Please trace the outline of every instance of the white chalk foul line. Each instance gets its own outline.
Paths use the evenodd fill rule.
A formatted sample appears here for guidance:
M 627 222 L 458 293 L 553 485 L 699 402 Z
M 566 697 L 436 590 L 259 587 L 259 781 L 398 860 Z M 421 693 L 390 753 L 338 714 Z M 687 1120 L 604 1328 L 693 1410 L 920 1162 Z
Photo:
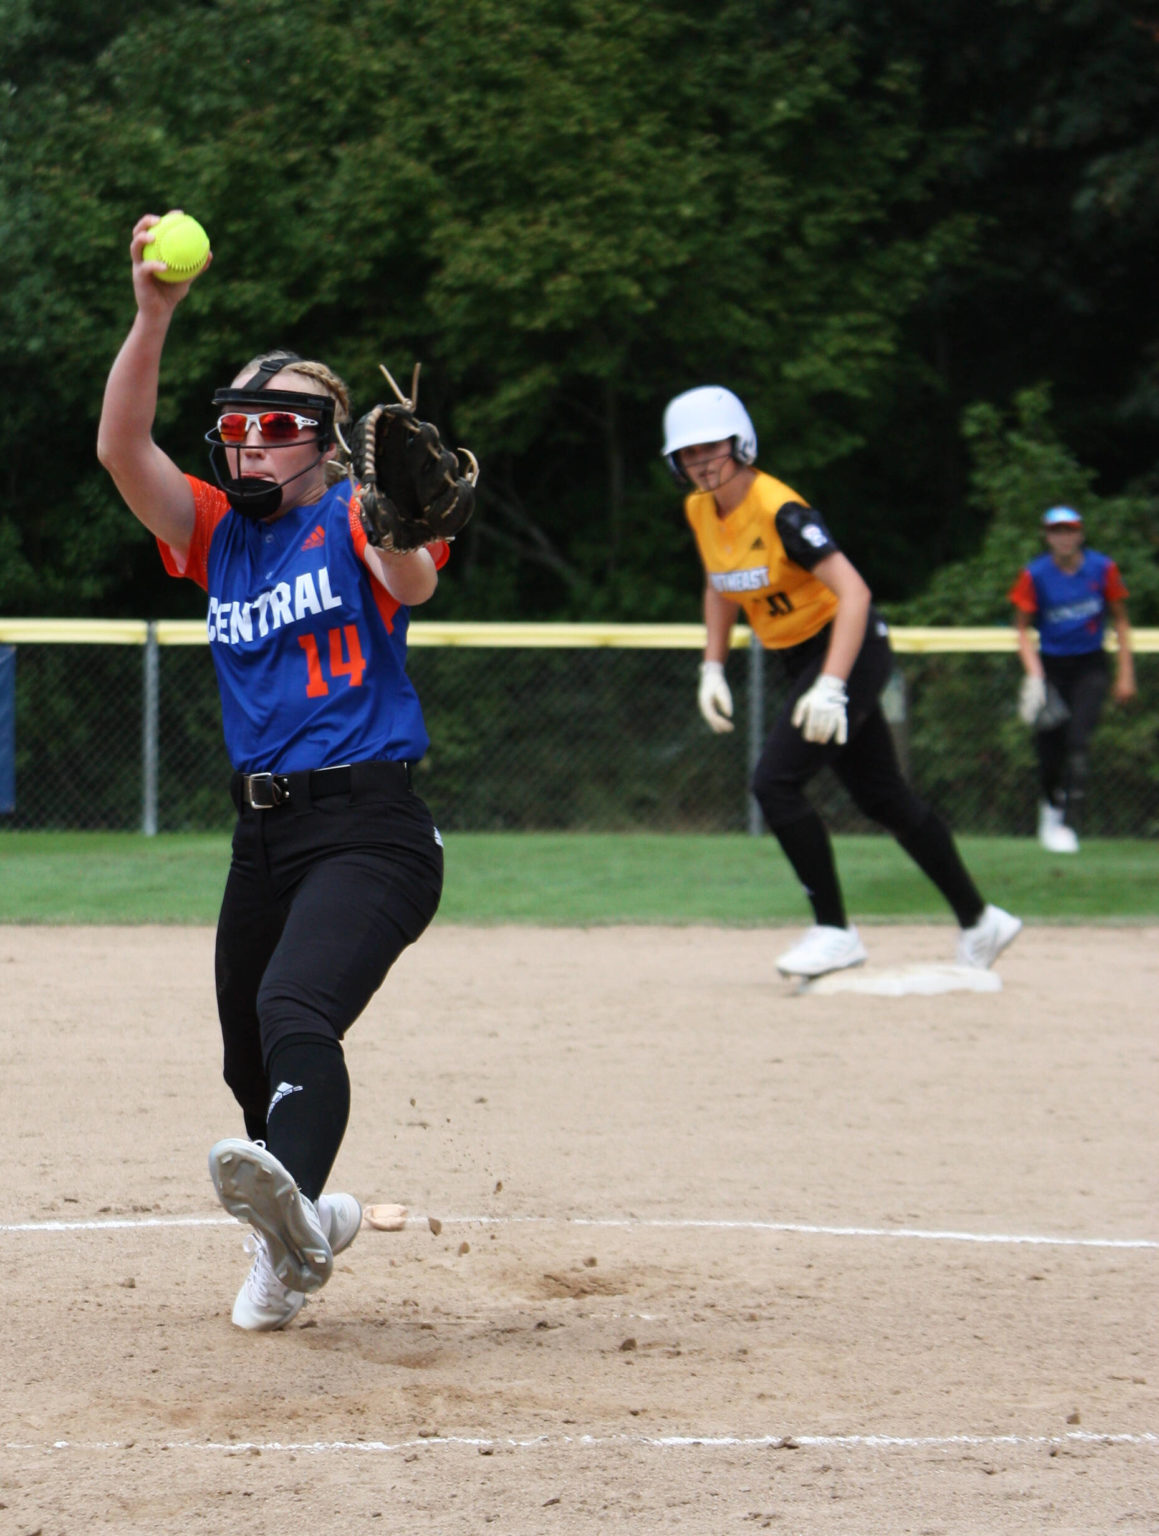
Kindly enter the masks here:
M 51 1220 L 39 1222 L 0 1223 L 0 1233 L 55 1233 L 59 1232 L 132 1230 L 155 1228 L 191 1228 L 230 1225 L 234 1225 L 234 1218 L 226 1216 L 201 1217 L 179 1216 L 165 1217 L 140 1216 L 136 1217 L 74 1220 Z
M 638 1447 L 648 1449 L 706 1448 L 711 1449 L 866 1449 L 1035 1448 L 1074 1445 L 1120 1445 L 1159 1448 L 1159 1434 L 1147 1431 L 1106 1433 L 1078 1430 L 1055 1436 L 987 1435 L 906 1436 L 877 1434 L 827 1435 L 789 1434 L 754 1436 L 673 1435 L 661 1436 L 625 1435 L 597 1435 L 509 1437 L 429 1436 L 391 1442 L 377 1440 L 294 1442 L 237 1441 L 223 1442 L 173 1441 L 52 1441 L 44 1443 L 9 1442 L 2 1448 L 8 1452 L 64 1451 L 100 1452 L 158 1448 L 196 1453 L 342 1453 L 387 1454 L 442 1447 L 480 1449 L 565 1449 L 573 1447 Z
M 1159 1250 L 1159 1241 L 1139 1238 L 1082 1237 L 1042 1234 L 978 1233 L 944 1229 L 894 1228 L 825 1225 L 751 1220 L 680 1218 L 603 1218 L 475 1215 L 439 1217 L 442 1226 L 487 1226 L 550 1225 L 591 1229 L 651 1229 L 745 1231 L 847 1238 L 885 1238 L 923 1241 L 1002 1245 L 1031 1245 L 1124 1250 Z M 231 1217 L 143 1216 L 139 1217 L 37 1222 L 0 1223 L 0 1233 L 28 1234 L 222 1226 L 236 1224 Z M 429 1217 L 411 1212 L 406 1221 L 407 1229 L 427 1228 Z
M 579 1227 L 630 1227 L 708 1229 L 784 1233 L 814 1236 L 884 1238 L 988 1244 L 1036 1244 L 1085 1247 L 1159 1249 L 1159 1241 L 1140 1239 L 1086 1238 L 1047 1235 L 976 1233 L 934 1229 L 839 1226 L 747 1220 L 705 1219 L 601 1219 L 573 1218 L 567 1224 Z M 511 1221 L 539 1221 L 547 1218 L 510 1218 Z M 494 1218 L 462 1218 L 485 1224 Z

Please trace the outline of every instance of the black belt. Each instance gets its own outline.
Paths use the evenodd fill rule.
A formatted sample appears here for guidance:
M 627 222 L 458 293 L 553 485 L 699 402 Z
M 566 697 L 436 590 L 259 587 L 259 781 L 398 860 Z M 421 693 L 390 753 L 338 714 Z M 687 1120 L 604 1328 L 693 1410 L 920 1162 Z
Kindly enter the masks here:
M 387 788 L 400 792 L 411 788 L 410 764 L 403 761 L 381 760 L 282 774 L 267 772 L 235 773 L 231 782 L 231 795 L 239 809 L 268 810 L 296 802 L 307 804 L 319 797 L 345 794 L 360 788 Z

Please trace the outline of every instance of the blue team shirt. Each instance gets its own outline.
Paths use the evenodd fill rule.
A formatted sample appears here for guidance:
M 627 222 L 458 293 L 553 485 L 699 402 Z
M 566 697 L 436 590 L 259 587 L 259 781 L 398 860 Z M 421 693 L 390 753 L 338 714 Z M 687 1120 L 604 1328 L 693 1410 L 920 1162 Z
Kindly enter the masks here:
M 409 609 L 396 603 L 372 577 L 361 559 L 366 541 L 358 519 L 349 515 L 349 484 L 335 486 L 317 503 L 293 509 L 270 524 L 256 523 L 232 511 L 221 491 L 190 476 L 197 513 L 196 535 L 183 566 L 163 541 L 160 548 L 168 570 L 198 581 L 208 593 L 208 635 L 220 692 L 225 743 L 236 770 L 288 772 L 377 759 L 419 760 L 430 746 L 419 701 L 405 670 Z M 445 562 L 446 546 L 432 547 L 438 565 Z
M 1102 648 L 1108 605 L 1129 595 L 1114 560 L 1096 550 L 1085 550 L 1080 566 L 1072 574 L 1061 570 L 1049 552 L 1038 557 L 1025 568 L 1011 590 L 1009 600 L 1033 618 L 1040 634 L 1040 649 L 1043 654 L 1061 656 L 1086 654 Z

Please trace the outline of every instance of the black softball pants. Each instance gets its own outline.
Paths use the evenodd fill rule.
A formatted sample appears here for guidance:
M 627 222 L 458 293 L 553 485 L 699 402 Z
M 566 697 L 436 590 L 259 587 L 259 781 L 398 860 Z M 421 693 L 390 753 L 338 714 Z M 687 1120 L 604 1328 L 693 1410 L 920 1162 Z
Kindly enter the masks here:
M 943 894 L 962 927 L 972 926 L 979 918 L 985 904 L 961 860 L 947 826 L 915 793 L 904 778 L 879 700 L 894 665 L 885 625 L 871 612 L 864 643 L 847 682 L 848 742 L 809 743 L 792 723 L 793 708 L 819 675 L 827 646 L 827 631 L 810 645 L 810 658 L 798 669 L 793 656 L 785 659 L 792 670 L 793 686 L 768 735 L 752 778 L 752 791 L 812 905 L 816 922 L 829 926 L 847 926 L 847 917 L 828 832 L 807 798 L 806 787 L 823 767 L 831 767 L 862 814 L 886 829 Z
M 225 1080 L 242 1109 L 249 1138 L 264 1139 L 312 1198 L 320 1191 L 342 1138 L 350 1096 L 340 1042 L 405 948 L 420 936 L 437 911 L 443 882 L 443 850 L 428 807 L 396 775 L 378 776 L 375 764 L 353 765 L 350 788 L 311 799 L 305 788 L 288 803 L 263 811 L 239 805 L 230 867 L 217 928 L 215 967 Z M 304 1167 L 295 1167 L 270 1132 L 271 1082 L 278 1060 L 294 1062 L 294 1092 L 277 1097 L 277 1121 L 289 1148 L 300 1147 Z
M 1055 686 L 1070 710 L 1070 718 L 1054 730 L 1036 732 L 1036 743 L 1042 796 L 1047 803 L 1064 809 L 1066 823 L 1078 831 L 1089 770 L 1089 747 L 1104 705 L 1109 686 L 1109 662 L 1102 649 L 1077 656 L 1042 656 L 1046 680 Z

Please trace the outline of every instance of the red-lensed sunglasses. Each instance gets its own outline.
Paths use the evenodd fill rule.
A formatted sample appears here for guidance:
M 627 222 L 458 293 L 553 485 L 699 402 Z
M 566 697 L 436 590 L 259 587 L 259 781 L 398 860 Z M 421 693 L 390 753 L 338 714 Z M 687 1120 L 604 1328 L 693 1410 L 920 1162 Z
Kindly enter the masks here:
M 268 444 L 286 444 L 296 442 L 305 428 L 318 428 L 319 422 L 315 419 L 284 411 L 273 411 L 261 413 L 230 412 L 220 416 L 216 425 L 221 443 L 233 445 L 244 444 L 251 425 L 257 425 L 262 441 Z

